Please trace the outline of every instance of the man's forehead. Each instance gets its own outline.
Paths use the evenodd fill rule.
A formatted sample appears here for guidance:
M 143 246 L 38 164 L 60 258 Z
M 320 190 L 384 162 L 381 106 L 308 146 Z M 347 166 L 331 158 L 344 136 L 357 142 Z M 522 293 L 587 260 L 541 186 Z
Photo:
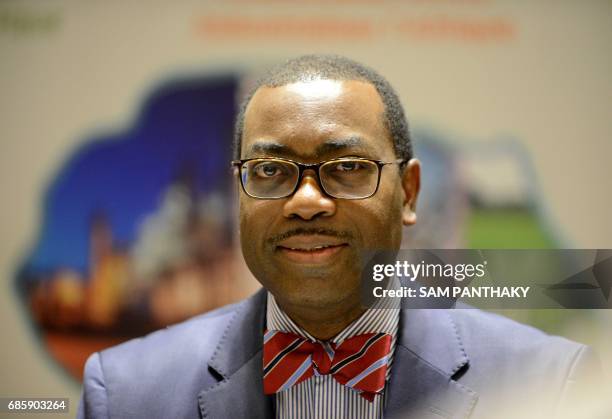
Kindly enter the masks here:
M 318 140 L 328 142 L 330 151 L 338 141 L 342 146 L 366 144 L 373 139 L 380 140 L 387 135 L 383 120 L 384 107 L 377 91 L 374 86 L 367 82 L 352 80 L 336 80 L 323 79 L 297 82 L 277 87 L 261 87 L 255 94 L 246 110 L 243 135 L 243 151 L 250 149 L 252 143 L 273 140 L 283 140 L 292 138 Z
M 320 103 L 343 102 L 351 99 L 352 101 L 356 100 L 367 101 L 372 110 L 378 110 L 383 108 L 382 102 L 376 89 L 370 82 L 357 80 L 314 79 L 308 80 L 300 81 L 279 86 L 261 86 L 255 93 L 252 98 L 247 111 L 251 108 L 258 108 L 267 104 L 280 101 L 286 102 L 307 104 L 315 102 Z
M 341 95 L 343 88 L 343 81 L 339 80 L 321 79 L 316 79 L 314 80 L 299 81 L 294 83 L 288 84 L 285 86 L 287 91 L 300 97 L 306 100 L 326 99 L 330 99 L 332 100 L 337 98 Z

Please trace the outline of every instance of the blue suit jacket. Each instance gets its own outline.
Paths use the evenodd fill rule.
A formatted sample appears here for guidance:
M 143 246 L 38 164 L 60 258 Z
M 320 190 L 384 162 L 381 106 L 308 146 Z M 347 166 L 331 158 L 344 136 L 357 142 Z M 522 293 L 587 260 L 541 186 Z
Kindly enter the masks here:
M 590 351 L 584 346 L 559 337 L 549 336 L 537 330 L 498 316 L 473 309 L 453 310 L 419 309 L 402 309 L 400 327 L 385 408 L 385 417 L 448 418 L 501 417 L 499 403 L 506 395 L 513 404 L 533 399 L 534 392 L 542 391 L 528 409 L 536 417 L 549 417 L 581 379 L 581 373 L 591 362 Z M 262 384 L 262 335 L 265 320 L 266 292 L 261 290 L 249 299 L 194 318 L 182 323 L 92 355 L 86 363 L 82 397 L 78 418 L 274 418 L 273 397 L 264 395 Z

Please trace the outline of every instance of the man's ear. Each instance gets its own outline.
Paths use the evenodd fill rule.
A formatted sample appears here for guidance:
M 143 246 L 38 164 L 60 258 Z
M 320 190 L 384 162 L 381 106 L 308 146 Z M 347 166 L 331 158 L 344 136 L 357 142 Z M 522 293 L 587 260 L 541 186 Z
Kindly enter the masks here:
M 417 220 L 416 209 L 417 199 L 420 188 L 420 163 L 418 159 L 412 158 L 404 167 L 401 177 L 402 188 L 404 193 L 404 198 L 402 210 L 402 223 L 407 226 L 414 225 Z

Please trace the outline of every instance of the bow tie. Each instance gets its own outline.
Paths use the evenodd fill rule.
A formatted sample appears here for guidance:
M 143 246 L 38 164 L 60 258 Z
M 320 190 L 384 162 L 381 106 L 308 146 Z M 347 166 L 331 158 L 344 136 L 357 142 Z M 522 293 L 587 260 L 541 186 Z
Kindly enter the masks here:
M 287 389 L 313 376 L 331 374 L 334 379 L 341 384 L 357 391 L 365 398 L 371 402 L 376 394 L 382 393 L 386 379 L 387 361 L 390 350 L 391 336 L 383 333 L 370 333 L 356 336 L 345 340 L 341 344 L 313 342 L 294 334 L 271 330 L 266 332 L 264 336 L 263 371 L 264 390 L 265 394 L 273 394 Z

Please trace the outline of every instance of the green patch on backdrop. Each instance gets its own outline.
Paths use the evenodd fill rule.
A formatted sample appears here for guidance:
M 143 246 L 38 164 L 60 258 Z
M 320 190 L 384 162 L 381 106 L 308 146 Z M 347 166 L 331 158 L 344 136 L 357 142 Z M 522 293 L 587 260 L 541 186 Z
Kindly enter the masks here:
M 473 209 L 468 219 L 467 228 L 467 243 L 469 248 L 494 249 L 522 249 L 555 248 L 555 244 L 541 226 L 536 214 L 527 209 Z
M 541 226 L 536 214 L 528 209 L 473 209 L 467 223 L 467 242 L 469 248 L 494 249 L 523 249 L 556 248 L 555 243 Z M 530 309 L 526 310 L 491 310 L 520 322 L 529 324 L 552 334 L 563 334 L 580 322 L 588 322 L 592 316 L 592 312 L 588 310 L 547 309 Z

